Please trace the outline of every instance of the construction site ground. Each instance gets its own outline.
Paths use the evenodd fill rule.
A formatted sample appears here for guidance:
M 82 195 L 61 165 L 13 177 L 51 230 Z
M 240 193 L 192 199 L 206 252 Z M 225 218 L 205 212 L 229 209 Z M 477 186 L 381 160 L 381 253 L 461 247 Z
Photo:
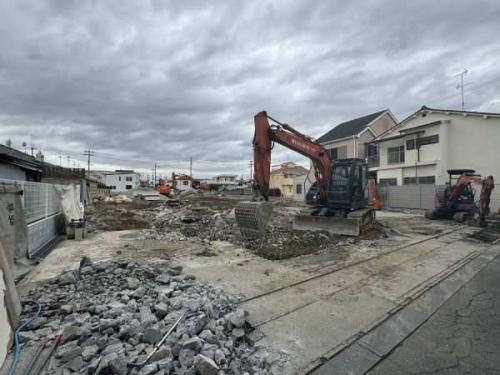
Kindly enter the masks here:
M 184 272 L 241 297 L 241 307 L 249 312 L 249 321 L 256 329 L 252 335 L 261 344 L 283 352 L 288 357 L 286 374 L 308 373 L 348 351 L 398 313 L 438 285 L 445 285 L 445 291 L 417 312 L 428 317 L 442 303 L 500 253 L 500 246 L 471 236 L 481 229 L 447 221 L 428 221 L 421 213 L 377 212 L 378 226 L 360 238 L 332 237 L 322 233 L 296 233 L 291 230 L 291 216 L 305 208 L 296 202 L 275 201 L 276 209 L 266 238 L 257 243 L 249 244 L 242 240 L 234 222 L 234 206 L 242 198 L 195 195 L 181 197 L 181 206 L 168 206 L 166 202 L 146 202 L 100 203 L 89 212 L 89 233 L 83 241 L 64 240 L 22 281 L 21 288 L 28 289 L 32 284 L 57 277 L 61 272 L 77 267 L 82 257 L 87 256 L 94 260 L 127 257 L 153 259 L 169 259 L 183 266 Z M 359 359 L 351 355 L 349 369 L 357 368 Z M 407 337 L 400 334 L 389 349 Z

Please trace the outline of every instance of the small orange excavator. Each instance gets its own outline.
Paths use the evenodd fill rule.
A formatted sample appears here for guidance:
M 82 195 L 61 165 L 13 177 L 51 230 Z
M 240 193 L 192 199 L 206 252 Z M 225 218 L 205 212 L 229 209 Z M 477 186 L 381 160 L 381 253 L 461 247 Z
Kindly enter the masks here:
M 155 186 L 155 190 L 161 194 L 169 197 L 172 191 L 171 187 L 165 183 L 165 180 L 160 178 L 158 182 Z
M 472 219 L 476 219 L 480 226 L 486 226 L 485 218 L 489 213 L 489 208 L 491 193 L 494 188 L 494 180 L 491 175 L 483 179 L 472 169 L 451 169 L 447 171 L 449 175 L 449 181 L 444 188 L 436 190 L 435 203 L 435 209 L 426 212 L 425 216 L 429 219 L 452 219 L 458 222 L 464 222 Z M 472 184 L 475 184 L 481 187 L 479 202 L 475 204 L 475 193 Z M 452 180 L 456 180 L 454 184 Z

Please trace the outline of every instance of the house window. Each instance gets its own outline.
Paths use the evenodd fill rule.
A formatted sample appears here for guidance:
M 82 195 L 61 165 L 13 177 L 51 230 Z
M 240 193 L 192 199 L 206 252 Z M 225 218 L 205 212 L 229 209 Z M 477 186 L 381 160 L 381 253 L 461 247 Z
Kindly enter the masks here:
M 127 185 L 124 187 L 128 190 L 132 189 L 132 185 Z
M 118 180 L 121 181 L 121 176 L 120 177 L 119 175 Z
M 341 146 L 339 147 L 333 148 L 329 150 L 330 156 L 332 160 L 336 160 L 343 159 L 347 158 L 347 146 Z
M 379 185 L 382 186 L 396 186 L 397 184 L 397 178 L 380 178 L 379 181 Z
M 406 149 L 408 150 L 412 150 L 416 148 L 417 147 L 419 148 L 424 145 L 439 143 L 439 135 L 437 134 L 425 137 L 420 137 L 415 139 L 411 139 L 406 141 Z
M 186 180 L 185 180 L 181 182 L 183 183 L 182 184 L 185 186 L 189 184 L 190 183 Z
M 435 184 L 435 176 L 420 176 L 422 177 L 418 177 L 418 184 Z M 403 184 L 407 185 L 410 184 L 416 184 L 417 182 L 417 178 L 415 177 L 405 177 L 403 180 Z
M 418 183 L 421 184 L 435 184 L 435 176 L 421 176 L 423 177 L 418 177 Z
M 302 184 L 296 184 L 296 194 L 302 194 Z
M 126 181 L 132 181 L 132 177 L 131 176 L 127 176 L 126 179 Z
M 418 147 L 425 145 L 439 143 L 439 135 L 437 134 L 435 135 L 433 135 L 425 137 L 417 138 L 417 143 Z
M 402 145 L 400 146 L 392 147 L 388 148 L 388 164 L 395 164 L 404 163 L 405 161 L 405 147 L 406 146 Z

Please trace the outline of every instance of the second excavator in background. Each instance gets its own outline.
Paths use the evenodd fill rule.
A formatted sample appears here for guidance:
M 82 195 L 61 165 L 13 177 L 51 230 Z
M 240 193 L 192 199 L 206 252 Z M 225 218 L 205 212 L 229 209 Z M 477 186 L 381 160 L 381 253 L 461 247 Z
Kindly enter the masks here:
M 289 125 L 275 120 L 264 111 L 254 116 L 253 161 L 254 175 L 253 186 L 254 196 L 253 201 L 240 202 L 235 209 L 236 220 L 242 234 L 245 238 L 258 238 L 264 235 L 267 224 L 272 212 L 272 205 L 269 201 L 270 189 L 271 153 L 274 143 L 278 143 L 307 157 L 312 161 L 316 180 L 315 184 L 317 191 L 314 195 L 314 199 L 308 200 L 312 207 L 311 212 L 295 216 L 293 222 L 293 228 L 297 230 L 320 230 L 335 234 L 357 236 L 375 221 L 375 212 L 372 208 L 367 206 L 366 191 L 368 176 L 368 169 L 366 161 L 362 159 L 346 159 L 333 161 L 325 148 L 313 139 L 301 133 Z M 275 124 L 270 125 L 269 119 Z
M 472 169 L 451 169 L 447 171 L 449 175 L 449 181 L 445 186 L 436 190 L 435 203 L 435 208 L 426 212 L 425 216 L 429 219 L 452 219 L 458 222 L 474 222 L 483 227 L 487 225 L 486 221 L 486 217 L 489 213 L 489 209 L 491 194 L 494 188 L 494 180 L 491 175 L 483 179 Z M 480 194 L 478 202 L 476 203 L 473 185 L 481 186 Z

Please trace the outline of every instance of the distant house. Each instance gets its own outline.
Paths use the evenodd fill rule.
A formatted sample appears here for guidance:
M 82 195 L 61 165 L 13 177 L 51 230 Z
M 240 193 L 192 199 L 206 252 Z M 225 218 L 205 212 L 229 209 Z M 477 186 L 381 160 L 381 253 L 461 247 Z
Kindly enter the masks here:
M 474 169 L 483 176 L 491 175 L 500 182 L 500 168 L 498 148 L 500 137 L 500 113 L 495 113 L 439 109 L 435 109 L 424 106 L 406 118 L 397 126 L 386 132 L 372 142 L 378 151 L 377 164 L 371 166 L 370 171 L 376 173 L 378 184 L 385 185 L 431 184 L 444 184 L 448 179 L 447 169 Z
M 227 174 L 222 174 L 214 177 L 214 179 L 217 184 L 226 185 L 237 185 L 237 175 Z
M 140 183 L 140 174 L 132 170 L 117 170 L 113 171 L 98 171 L 94 172 L 94 176 L 98 176 L 98 179 L 110 188 L 111 192 L 123 192 L 135 189 L 139 187 Z
M 24 181 L 40 181 L 42 174 L 42 162 L 39 161 L 34 157 L 10 147 L 4 145 L 0 145 L 0 179 L 4 179 Z
M 278 167 L 271 170 L 270 183 L 270 189 L 279 189 L 282 197 L 287 198 L 292 198 L 296 195 L 297 187 L 298 183 L 294 182 L 294 178 L 301 176 L 306 177 L 309 171 L 305 168 L 292 162 L 287 162 L 282 164 Z
M 185 191 L 193 189 L 193 180 L 191 176 L 184 174 L 175 174 L 175 178 L 173 178 L 172 177 L 171 183 L 172 187 L 177 190 L 183 192 L 181 191 Z M 173 176 L 174 177 L 174 173 Z

